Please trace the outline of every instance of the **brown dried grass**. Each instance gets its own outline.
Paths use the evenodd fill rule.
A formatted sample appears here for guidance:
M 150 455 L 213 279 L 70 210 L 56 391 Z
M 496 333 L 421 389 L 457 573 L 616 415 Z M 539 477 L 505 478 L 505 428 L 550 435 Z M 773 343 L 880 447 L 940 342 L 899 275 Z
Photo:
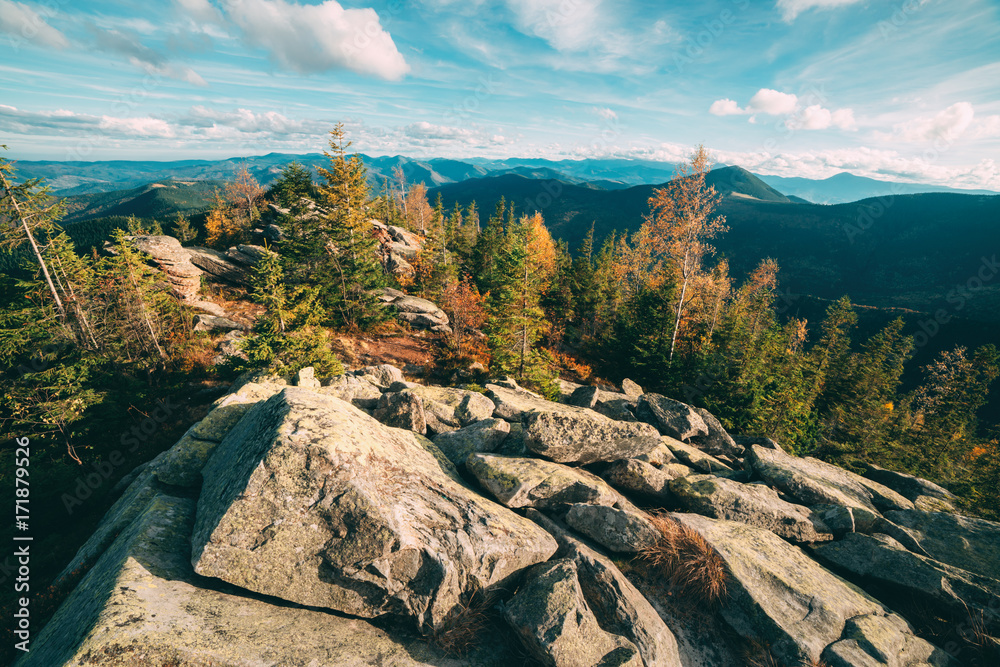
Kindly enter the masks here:
M 660 541 L 640 552 L 639 557 L 651 567 L 659 570 L 682 595 L 710 605 L 720 603 L 725 597 L 728 574 L 722 559 L 714 549 L 695 531 L 671 519 L 664 513 L 651 513 L 650 519 L 661 535 Z

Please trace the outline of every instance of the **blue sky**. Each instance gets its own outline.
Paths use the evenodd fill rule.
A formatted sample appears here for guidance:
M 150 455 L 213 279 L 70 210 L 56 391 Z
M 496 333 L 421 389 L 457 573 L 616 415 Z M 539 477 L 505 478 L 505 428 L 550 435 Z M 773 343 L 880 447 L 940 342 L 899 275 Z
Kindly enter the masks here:
M 279 152 L 301 153 L 322 151 L 331 125 L 343 120 L 357 150 L 375 155 L 470 157 L 631 157 L 677 161 L 702 142 L 723 162 L 769 174 L 823 178 L 842 171 L 879 178 L 1000 189 L 1000 4 L 994 0 L 709 0 L 691 3 L 630 0 L 325 0 L 163 0 L 140 3 L 111 0 L 0 1 L 0 138 L 13 158 L 66 160 L 218 158 Z

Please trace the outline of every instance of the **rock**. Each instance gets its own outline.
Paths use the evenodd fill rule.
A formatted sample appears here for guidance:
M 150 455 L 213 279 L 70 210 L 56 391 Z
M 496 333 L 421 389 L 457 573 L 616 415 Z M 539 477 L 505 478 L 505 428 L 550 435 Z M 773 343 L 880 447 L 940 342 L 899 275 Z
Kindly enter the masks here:
M 380 422 L 391 427 L 404 429 L 420 434 L 426 433 L 427 427 L 427 421 L 422 400 L 415 394 L 408 390 L 406 391 L 384 393 L 378 400 L 373 416 Z
M 201 284 L 202 270 L 192 263 L 188 250 L 182 247 L 180 241 L 170 236 L 137 235 L 127 237 L 137 249 L 149 255 L 157 266 L 165 275 L 172 291 L 183 300 L 196 300 Z
M 486 395 L 495 405 L 493 417 L 501 418 L 511 422 L 521 422 L 526 413 L 535 412 L 555 412 L 584 413 L 584 409 L 549 401 L 534 393 L 517 387 L 506 387 L 499 384 L 487 384 L 485 388 L 487 389 Z
M 583 386 L 574 391 L 566 402 L 570 405 L 589 408 L 603 415 L 615 420 L 633 422 L 637 421 L 634 412 L 636 405 L 636 399 L 625 394 L 603 390 L 595 386 Z
M 394 382 L 401 382 L 405 380 L 403 373 L 400 369 L 389 364 L 381 364 L 383 365 L 370 366 L 354 370 L 347 373 L 350 376 L 364 379 L 376 386 L 383 388 L 389 388 Z
M 988 576 L 981 576 L 912 552 L 887 535 L 878 534 L 870 536 L 852 532 L 836 542 L 816 547 L 813 552 L 824 562 L 832 564 L 867 580 L 875 580 L 896 590 L 919 597 L 937 608 L 944 607 L 957 616 L 965 617 L 970 610 L 982 614 L 988 626 L 1000 627 L 1000 581 Z
M 197 574 L 215 577 L 249 590 L 308 606 L 323 607 L 366 618 L 390 614 L 409 616 L 423 629 L 439 627 L 453 609 L 476 591 L 507 585 L 522 569 L 549 558 L 557 548 L 554 540 L 533 523 L 467 489 L 451 465 L 431 442 L 413 433 L 385 427 L 344 401 L 298 388 L 289 388 L 254 408 L 216 449 L 203 471 L 204 482 L 198 504 L 191 561 Z
M 673 514 L 673 518 L 700 534 L 724 561 L 727 573 L 727 599 L 721 611 L 723 617 L 741 636 L 769 645 L 774 656 L 787 665 L 818 660 L 827 646 L 841 639 L 849 619 L 869 615 L 883 616 L 885 612 L 879 603 L 823 568 L 801 551 L 767 530 L 734 522 L 718 520 L 691 514 Z
M 669 436 L 678 440 L 685 440 L 697 436 L 707 436 L 709 431 L 707 426 L 699 415 L 691 406 L 655 393 L 646 393 L 639 398 L 636 410 L 636 418 L 656 426 L 662 434 Z
M 889 509 L 912 508 L 912 503 L 890 489 L 845 470 L 810 457 L 802 458 L 786 454 L 780 450 L 765 449 L 757 445 L 751 445 L 746 456 L 747 464 L 767 483 L 796 498 L 805 505 L 836 504 L 877 515 L 879 509 Z
M 527 574 L 525 582 L 506 606 L 504 613 L 506 619 L 518 634 L 526 648 L 543 664 L 555 667 L 575 667 L 588 665 L 643 667 L 637 648 L 627 640 L 602 629 L 586 601 L 578 579 L 576 561 L 569 559 L 561 559 L 533 567 Z
M 950 565 L 982 576 L 1000 579 L 1000 524 L 981 519 L 937 512 L 926 512 L 912 510 L 886 512 L 886 518 L 912 536 L 927 556 Z
M 233 393 L 221 397 L 215 401 L 207 415 L 189 430 L 191 436 L 200 439 L 221 442 L 229 432 L 256 403 L 259 399 L 247 397 L 245 394 Z
M 193 320 L 193 330 L 198 332 L 205 331 L 216 331 L 247 330 L 246 326 L 224 317 L 219 317 L 211 315 L 197 314 Z
M 201 470 L 219 442 L 211 440 L 199 439 L 192 434 L 193 426 L 174 446 L 157 456 L 150 464 L 149 469 L 161 483 L 184 487 L 197 487 L 201 485 Z
M 638 459 L 629 459 L 616 462 L 603 473 L 602 477 L 617 489 L 646 496 L 663 502 L 672 499 L 672 494 L 668 485 L 671 480 L 691 474 L 691 468 L 678 464 L 668 464 L 660 468 Z
M 356 407 L 368 410 L 375 410 L 382 395 L 382 391 L 374 384 L 370 380 L 368 375 L 358 377 L 346 374 L 324 380 L 325 386 L 313 391 L 327 395 L 333 396 L 350 403 Z
M 466 469 L 475 476 L 482 486 L 507 507 L 557 508 L 563 505 L 575 503 L 599 504 L 611 506 L 624 501 L 623 497 L 597 476 L 582 470 L 539 459 L 507 457 L 477 453 L 469 456 L 466 461 Z
M 655 526 L 637 510 L 623 509 L 599 505 L 581 504 L 572 504 L 564 518 L 567 524 L 611 551 L 622 553 L 637 553 L 656 544 L 661 536 Z
M 627 378 L 622 380 L 621 388 L 623 393 L 624 393 L 631 398 L 637 399 L 644 393 L 640 385 L 631 380 Z
M 744 484 L 710 475 L 693 475 L 672 480 L 669 484 L 669 489 L 681 505 L 688 511 L 714 518 L 739 522 L 768 530 L 783 538 L 797 543 L 827 541 L 833 539 L 832 531 L 806 507 L 792 504 L 780 499 L 776 491 L 761 484 Z
M 667 464 L 678 462 L 676 457 L 670 449 L 664 442 L 661 436 L 661 441 L 654 449 L 647 453 L 636 457 L 636 459 L 650 463 L 655 466 L 661 467 Z
M 871 464 L 866 464 L 867 469 L 863 477 L 879 483 L 899 493 L 913 502 L 920 496 L 940 499 L 950 504 L 956 499 L 955 495 L 944 488 L 927 480 L 903 473 L 894 472 Z
M 701 449 L 710 454 L 728 456 L 740 459 L 743 455 L 744 447 L 737 444 L 714 415 L 702 408 L 694 407 L 693 409 L 703 420 L 708 430 L 707 436 L 692 437 L 692 442 Z
M 510 430 L 510 424 L 502 420 L 490 418 L 475 423 L 461 429 L 436 435 L 433 439 L 434 444 L 456 465 L 463 465 L 470 454 L 478 452 L 488 453 L 496 451 L 508 437 Z
M 716 458 L 691 445 L 686 444 L 668 436 L 662 436 L 661 441 L 679 461 L 702 472 L 719 474 L 733 471 L 730 467 Z
M 556 383 L 559 388 L 560 394 L 560 402 L 568 403 L 569 399 L 576 390 L 584 386 L 580 384 L 572 382 L 560 378 L 556 378 Z
M 223 307 L 213 302 L 189 298 L 184 301 L 185 304 L 193 309 L 201 311 L 220 318 L 226 318 L 227 313 Z
M 647 424 L 618 422 L 594 413 L 578 413 L 543 412 L 528 414 L 524 419 L 525 431 L 525 447 L 541 456 L 562 463 L 586 464 L 598 461 L 612 461 L 636 456 L 649 452 L 659 443 L 659 435 L 655 428 Z
M 913 630 L 905 620 L 895 613 L 884 617 L 870 615 L 853 618 L 847 622 L 842 639 L 827 648 L 822 657 L 823 662 L 830 667 L 881 667 L 904 667 L 929 665 L 933 667 L 944 667 L 955 664 L 948 654 L 926 641 L 914 636 Z
M 315 378 L 315 372 L 313 367 L 306 367 L 301 369 L 296 373 L 293 384 L 298 387 L 311 388 L 309 389 L 322 387 L 320 381 Z
M 395 637 L 363 621 L 208 589 L 192 570 L 190 562 L 190 534 L 194 522 L 195 500 L 158 494 L 147 501 L 134 519 L 124 528 L 32 642 L 31 649 L 18 664 L 23 667 L 49 667 L 55 665 L 103 665 L 109 667 L 131 667 L 142 665 L 339 665 L 353 666 L 446 664 L 426 642 L 416 637 Z M 487 647 L 461 664 L 489 664 L 490 654 L 505 649 L 487 638 Z
M 649 667 L 681 667 L 682 663 L 676 638 L 655 609 L 610 560 L 571 536 L 567 530 L 536 510 L 528 508 L 526 515 L 555 537 L 559 545 L 558 558 L 572 558 L 576 563 L 578 579 L 582 590 L 601 627 L 625 638 L 635 644 L 645 665 Z
M 425 411 L 439 423 L 433 425 L 428 420 L 428 426 L 438 433 L 463 427 L 481 420 L 492 417 L 495 406 L 486 396 L 476 392 L 455 388 L 416 385 L 410 390 L 423 400 Z
M 422 244 L 419 236 L 401 227 L 389 225 L 387 230 L 392 239 L 397 242 L 416 251 L 422 248 Z
M 391 291 L 386 290 L 385 295 L 392 298 L 386 302 L 397 311 L 397 317 L 402 320 L 417 328 L 430 328 L 436 326 L 449 324 L 449 318 L 439 307 L 429 300 L 403 294 L 395 290 Z
M 236 285 L 249 286 L 251 282 L 252 272 L 249 267 L 232 261 L 225 253 L 212 249 L 200 247 L 190 247 L 185 249 L 189 255 L 191 263 L 211 275 Z
M 246 244 L 240 244 L 235 247 L 228 248 L 226 252 L 226 257 L 235 262 L 252 268 L 264 259 L 275 253 L 262 246 Z
M 761 436 L 733 436 L 734 441 L 739 447 L 748 448 L 752 445 L 757 445 L 766 449 L 778 450 L 784 452 L 784 448 L 777 442 L 769 438 Z

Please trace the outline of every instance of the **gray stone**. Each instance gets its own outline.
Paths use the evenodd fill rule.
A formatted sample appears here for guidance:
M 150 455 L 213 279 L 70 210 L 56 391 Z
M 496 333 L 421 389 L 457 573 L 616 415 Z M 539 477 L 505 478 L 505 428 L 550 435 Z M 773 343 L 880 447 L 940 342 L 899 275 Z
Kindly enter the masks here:
M 225 253 L 212 249 L 200 247 L 190 247 L 185 249 L 189 255 L 191 263 L 211 275 L 237 285 L 249 286 L 251 282 L 252 272 L 249 267 L 232 261 Z
M 669 489 L 681 505 L 688 511 L 714 518 L 736 521 L 768 530 L 785 539 L 799 543 L 826 541 L 833 539 L 832 531 L 809 508 L 789 503 L 779 498 L 778 493 L 769 487 L 759 484 L 746 484 L 710 475 L 692 475 L 673 480 L 669 484 Z
M 56 665 L 102 665 L 106 667 L 135 667 L 141 665 L 241 666 L 250 665 L 341 665 L 346 667 L 439 665 L 451 667 L 494 664 L 490 654 L 512 649 L 484 636 L 482 649 L 460 661 L 441 658 L 422 638 L 392 635 L 361 620 L 275 603 L 206 588 L 190 567 L 190 538 L 195 512 L 195 500 L 156 494 L 145 502 L 36 637 L 32 638 L 31 650 L 17 664 L 21 667 L 50 667 Z
M 193 330 L 197 332 L 212 331 L 217 331 L 246 330 L 246 326 L 225 317 L 220 317 L 211 315 L 197 314 L 193 320 Z
M 887 535 L 878 534 L 870 536 L 852 532 L 836 542 L 816 547 L 814 551 L 820 559 L 866 579 L 877 581 L 898 591 L 917 596 L 938 607 L 947 608 L 952 614 L 964 616 L 970 611 L 983 614 L 987 626 L 1000 627 L 1000 581 L 988 576 L 981 576 L 912 552 Z
M 559 545 L 558 558 L 572 558 L 576 563 L 578 579 L 584 594 L 601 627 L 625 638 L 635 644 L 645 665 L 649 667 L 682 667 L 682 662 L 677 641 L 670 629 L 649 602 L 610 560 L 571 535 L 564 527 L 530 507 L 526 515 L 555 537 Z
M 405 429 L 423 435 L 427 430 L 427 420 L 422 399 L 410 390 L 398 392 L 390 392 L 380 395 L 373 416 L 380 422 L 388 426 Z
M 525 582 L 507 605 L 503 615 L 518 634 L 526 648 L 542 663 L 554 667 L 579 667 L 587 665 L 642 667 L 642 661 L 634 644 L 622 637 L 605 631 L 600 626 L 585 599 L 577 575 L 576 561 L 569 559 L 560 559 L 539 565 L 528 571 Z
M 341 400 L 297 388 L 290 388 L 256 406 L 216 449 L 205 468 L 192 545 L 192 562 L 198 574 L 217 578 L 253 591 L 311 607 L 323 607 L 367 618 L 390 614 L 409 616 L 423 629 L 439 627 L 453 610 L 475 591 L 507 585 L 524 568 L 549 558 L 557 547 L 553 539 L 531 522 L 473 492 L 462 484 L 452 464 L 426 439 L 408 431 L 388 428 Z
M 841 638 L 848 620 L 862 615 L 884 615 L 884 610 L 878 602 L 823 568 L 798 548 L 789 544 L 768 530 L 742 524 L 689 514 L 673 514 L 676 520 L 700 534 L 724 561 L 727 574 L 727 599 L 720 612 L 733 629 L 742 636 L 769 645 L 773 655 L 787 665 L 818 660 L 826 647 Z
M 986 520 L 947 513 L 913 510 L 886 512 L 886 518 L 912 536 L 926 555 L 937 560 L 982 576 L 1000 579 L 1000 524 Z
M 647 453 L 659 444 L 659 435 L 655 428 L 647 424 L 618 422 L 592 412 L 575 414 L 554 412 L 531 413 L 525 417 L 525 446 L 536 454 L 558 462 L 580 464 L 586 464 L 598 461 L 611 461 L 628 458 Z
M 293 383 L 295 386 L 307 388 L 318 388 L 321 386 L 321 382 L 315 378 L 315 372 L 313 367 L 306 367 L 299 370 L 296 374 Z
M 628 459 L 616 462 L 601 474 L 603 478 L 616 488 L 625 491 L 639 494 L 663 501 L 672 498 L 668 483 L 676 477 L 690 474 L 690 468 L 669 463 L 663 470 L 644 461 L 636 459 Z
M 739 458 L 743 455 L 744 447 L 737 444 L 715 416 L 706 409 L 695 407 L 693 409 L 703 420 L 708 430 L 708 434 L 704 436 L 698 436 L 691 439 L 694 444 L 708 453 L 716 456 L 721 455 Z
M 433 439 L 434 444 L 456 465 L 463 465 L 470 454 L 479 452 L 484 453 L 494 452 L 501 446 L 508 436 L 510 431 L 510 424 L 502 420 L 490 418 L 475 423 L 455 431 L 437 434 Z
M 346 374 L 326 379 L 322 382 L 326 385 L 314 391 L 327 395 L 333 396 L 350 403 L 356 407 L 369 410 L 374 410 L 383 394 L 378 385 L 372 383 L 369 375 L 355 376 Z
M 842 639 L 828 647 L 821 658 L 828 667 L 913 667 L 918 666 L 945 667 L 955 664 L 947 653 L 913 634 L 913 630 L 905 620 L 896 614 L 891 614 L 885 617 L 875 615 L 861 616 L 848 620 Z
M 636 410 L 637 418 L 657 427 L 661 433 L 679 440 L 685 440 L 697 436 L 708 436 L 708 427 L 691 406 L 655 393 L 646 393 L 639 398 Z
M 866 464 L 867 469 L 864 475 L 867 479 L 872 480 L 892 489 L 912 501 L 922 496 L 936 498 L 951 503 L 956 499 L 955 495 L 944 488 L 934 483 L 908 474 L 891 471 L 872 464 Z
M 525 415 L 532 412 L 554 412 L 585 413 L 583 408 L 575 407 L 549 401 L 534 393 L 516 386 L 512 387 L 495 384 L 486 384 L 486 395 L 495 405 L 493 417 L 501 418 L 511 422 L 521 422 Z
M 402 371 L 398 368 L 389 364 L 381 364 L 383 365 L 370 366 L 357 369 L 348 372 L 347 375 L 364 379 L 376 386 L 383 388 L 389 388 L 393 383 L 404 381 L 404 376 Z
M 662 436 L 661 441 L 680 462 L 702 472 L 718 474 L 732 471 L 731 467 L 695 446 L 686 444 L 668 436 Z
M 877 515 L 879 510 L 912 508 L 912 503 L 890 489 L 843 469 L 810 457 L 802 458 L 787 454 L 779 450 L 766 449 L 752 444 L 747 453 L 747 463 L 763 480 L 806 505 L 827 504 L 836 504 Z
M 611 551 L 622 553 L 636 553 L 653 546 L 659 541 L 661 535 L 654 525 L 638 510 L 586 504 L 572 504 L 569 508 L 565 518 L 567 524 Z
M 531 507 L 540 508 L 554 508 L 573 503 L 599 504 L 611 506 L 625 501 L 623 497 L 600 478 L 587 471 L 540 459 L 508 457 L 477 453 L 469 456 L 466 461 L 466 469 L 477 478 L 480 484 L 504 505 L 511 508 Z
M 623 393 L 632 398 L 638 399 L 643 393 L 642 387 L 633 381 L 627 378 L 622 380 L 621 388 Z

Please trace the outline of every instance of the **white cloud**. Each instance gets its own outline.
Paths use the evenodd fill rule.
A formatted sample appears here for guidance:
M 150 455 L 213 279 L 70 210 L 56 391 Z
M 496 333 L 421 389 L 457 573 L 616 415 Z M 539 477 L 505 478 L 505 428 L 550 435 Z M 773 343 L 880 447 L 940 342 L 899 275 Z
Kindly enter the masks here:
M 908 142 L 923 142 L 941 140 L 951 143 L 963 135 L 973 122 L 975 112 L 972 104 L 968 102 L 958 102 L 931 117 L 922 117 L 916 118 L 911 121 L 894 125 L 892 134 L 879 136 L 887 139 Z
M 344 69 L 389 80 L 399 80 L 411 70 L 388 33 L 382 28 L 378 14 L 372 9 L 344 9 L 336 0 L 329 0 L 317 5 L 304 5 L 284 0 L 225 0 L 227 17 L 242 30 L 245 43 L 251 47 L 264 47 L 281 66 L 300 73 L 314 73 L 337 69 Z
M 739 107 L 738 103 L 730 99 L 726 98 L 724 99 L 716 100 L 709 109 L 709 113 L 719 116 L 736 115 L 744 115 L 750 112 Z
M 597 114 L 601 118 L 607 121 L 613 121 L 618 119 L 618 114 L 613 110 L 609 108 L 603 107 L 594 107 L 593 112 Z
M 781 115 L 790 114 L 794 112 L 798 104 L 798 99 L 796 95 L 783 93 L 772 89 L 760 89 L 751 99 L 747 109 L 751 113 L 763 113 L 771 115 Z
M 832 116 L 832 124 L 836 127 L 846 130 L 857 130 L 857 125 L 854 116 L 853 109 L 848 108 L 844 108 L 833 111 Z
M 160 76 L 183 81 L 199 86 L 207 86 L 205 80 L 191 68 L 170 63 L 166 57 L 141 43 L 136 37 L 117 30 L 102 30 L 92 27 L 92 31 L 95 36 L 97 49 L 126 56 L 132 64 L 144 70 L 151 75 Z
M 783 20 L 787 22 L 792 22 L 800 14 L 811 9 L 830 9 L 855 4 L 862 0 L 777 0 L 776 4 L 776 8 L 781 11 Z
M 221 23 L 223 19 L 219 10 L 206 0 L 174 0 L 185 15 L 198 22 Z
M 161 119 L 151 118 L 123 118 L 103 116 L 97 127 L 98 130 L 109 133 L 129 137 L 172 138 L 176 136 L 174 130 L 169 123 Z
M 49 25 L 36 11 L 27 5 L 9 0 L 0 0 L 0 32 L 10 34 L 12 46 L 23 40 L 43 47 L 63 49 L 69 46 L 69 42 L 63 33 Z

